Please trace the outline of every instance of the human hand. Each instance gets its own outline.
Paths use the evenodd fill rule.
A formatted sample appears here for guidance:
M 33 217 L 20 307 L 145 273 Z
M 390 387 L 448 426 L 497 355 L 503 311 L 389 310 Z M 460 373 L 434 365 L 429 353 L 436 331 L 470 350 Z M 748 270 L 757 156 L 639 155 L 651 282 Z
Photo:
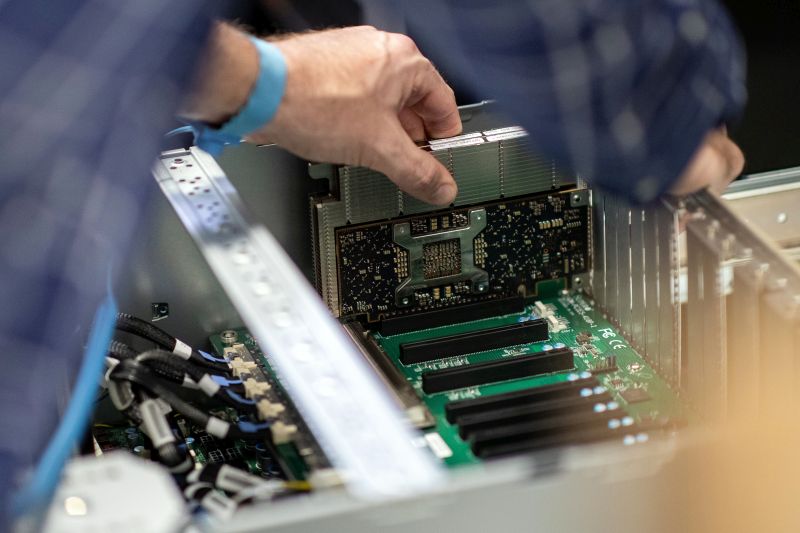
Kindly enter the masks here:
M 458 135 L 462 127 L 452 90 L 408 36 L 383 32 L 371 27 L 362 26 L 293 35 L 272 41 L 283 53 L 287 66 L 287 78 L 284 96 L 274 118 L 263 128 L 248 136 L 247 140 L 258 143 L 275 143 L 300 156 L 316 161 L 365 166 L 385 174 L 404 191 L 424 201 L 439 205 L 451 204 L 457 193 L 456 184 L 446 168 L 429 153 L 418 148 L 412 141 Z
M 732 180 L 741 174 L 744 166 L 744 157 L 742 151 L 727 135 L 725 127 L 709 132 L 679 179 L 670 189 L 670 193 L 679 196 L 683 196 L 706 188 L 716 195 L 722 194 Z

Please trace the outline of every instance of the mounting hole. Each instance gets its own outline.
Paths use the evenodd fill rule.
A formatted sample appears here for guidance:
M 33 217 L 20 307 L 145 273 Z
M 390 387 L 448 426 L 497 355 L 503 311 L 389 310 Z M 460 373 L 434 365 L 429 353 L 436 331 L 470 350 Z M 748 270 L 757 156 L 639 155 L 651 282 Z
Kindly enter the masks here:
M 169 316 L 169 304 L 165 302 L 152 302 L 151 305 L 151 320 L 156 321 L 161 320 Z

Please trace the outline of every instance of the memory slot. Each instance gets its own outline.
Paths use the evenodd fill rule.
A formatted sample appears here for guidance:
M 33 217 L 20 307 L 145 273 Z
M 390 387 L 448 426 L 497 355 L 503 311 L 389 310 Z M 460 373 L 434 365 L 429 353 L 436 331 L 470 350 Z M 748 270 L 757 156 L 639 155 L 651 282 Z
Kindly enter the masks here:
M 389 336 L 417 330 L 430 328 L 521 312 L 525 309 L 524 300 L 521 296 L 499 299 L 421 312 L 384 319 L 378 324 L 378 331 L 385 336 Z
M 519 390 L 506 393 L 478 397 L 473 399 L 461 400 L 448 403 L 445 407 L 446 418 L 451 423 L 458 423 L 459 417 L 481 411 L 521 405 L 533 402 L 580 395 L 580 391 L 587 388 L 592 390 L 600 384 L 594 376 L 532 388 Z
M 592 412 L 596 404 L 609 402 L 613 400 L 612 396 L 607 392 L 584 397 L 577 396 L 496 409 L 489 410 L 462 416 L 458 420 L 458 428 L 460 436 L 466 440 L 474 432 L 508 425 L 524 423 L 573 413 Z
M 514 379 L 530 377 L 566 370 L 574 369 L 573 353 L 571 349 L 565 347 L 521 356 L 508 357 L 500 360 L 454 367 L 422 373 L 422 388 L 425 393 L 434 393 Z
M 613 419 L 620 420 L 627 415 L 618 407 L 610 409 L 604 407 L 603 412 L 582 412 L 523 423 L 506 425 L 472 432 L 469 441 L 475 454 L 480 454 L 483 448 L 515 440 L 527 440 L 575 432 L 583 428 L 608 427 L 609 421 Z
M 400 361 L 405 365 L 427 362 L 439 359 L 500 348 L 543 341 L 549 339 L 547 322 L 543 319 L 534 319 L 525 322 L 425 340 L 400 344 Z

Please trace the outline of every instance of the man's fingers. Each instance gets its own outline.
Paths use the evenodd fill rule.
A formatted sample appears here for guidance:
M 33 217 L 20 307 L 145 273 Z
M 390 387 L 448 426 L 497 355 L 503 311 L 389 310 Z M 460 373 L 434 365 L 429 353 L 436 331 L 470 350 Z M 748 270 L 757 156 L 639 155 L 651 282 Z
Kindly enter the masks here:
M 416 146 L 398 122 L 392 122 L 393 126 L 386 126 L 385 136 L 380 139 L 380 144 L 371 153 L 370 167 L 385 174 L 404 191 L 421 200 L 436 205 L 448 205 L 454 200 L 457 193 L 457 187 L 454 180 L 446 168 L 429 153 Z
M 462 130 L 462 125 L 453 91 L 436 70 L 428 61 L 424 60 L 421 64 L 414 93 L 411 100 L 407 103 L 422 119 L 427 135 L 431 138 L 440 138 L 458 135 Z
M 729 182 L 740 175 L 744 169 L 745 159 L 742 151 L 736 143 L 731 140 L 722 129 L 715 135 L 715 144 L 729 165 L 727 180 Z
M 416 112 L 409 108 L 403 108 L 398 115 L 398 117 L 403 128 L 412 140 L 417 141 L 421 141 L 426 139 L 425 127 L 421 117 Z
M 677 183 L 672 187 L 671 192 L 679 196 L 689 194 L 707 188 L 717 194 L 722 193 L 730 182 L 741 173 L 744 165 L 744 158 L 740 149 L 722 131 L 714 131 L 707 135 L 703 143 L 693 157 Z

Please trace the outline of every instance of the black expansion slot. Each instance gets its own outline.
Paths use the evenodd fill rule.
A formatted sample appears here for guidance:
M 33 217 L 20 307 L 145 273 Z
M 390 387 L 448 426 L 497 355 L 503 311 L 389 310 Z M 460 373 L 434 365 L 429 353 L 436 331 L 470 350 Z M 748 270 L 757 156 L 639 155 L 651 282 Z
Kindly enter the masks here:
M 548 340 L 549 336 L 547 321 L 540 318 L 509 325 L 426 340 L 400 344 L 400 361 L 405 365 L 427 362 L 439 359 L 500 348 Z
M 517 440 L 531 440 L 550 437 L 556 435 L 567 435 L 597 428 L 609 428 L 609 419 L 622 419 L 626 413 L 618 407 L 600 412 L 582 412 L 556 416 L 530 422 L 508 425 L 476 431 L 471 434 L 470 443 L 474 454 L 480 456 L 484 448 Z
M 384 319 L 378 324 L 378 331 L 385 336 L 390 336 L 416 330 L 436 327 L 497 316 L 521 312 L 525 309 L 524 300 L 521 296 L 491 300 L 453 307 L 447 307 L 431 311 L 427 311 Z
M 623 438 L 627 435 L 635 435 L 641 431 L 635 426 L 622 427 L 614 429 L 602 424 L 585 427 L 580 427 L 566 432 L 535 436 L 528 438 L 507 441 L 484 445 L 472 451 L 480 458 L 486 459 L 524 452 L 531 452 L 555 447 L 593 442 L 615 438 Z
M 458 423 L 459 435 L 466 440 L 473 432 L 508 425 L 524 423 L 551 417 L 583 412 L 591 412 L 597 403 L 604 403 L 612 401 L 613 397 L 607 392 L 584 397 L 578 396 L 550 400 L 529 404 L 489 410 L 462 416 Z
M 579 444 L 611 439 L 622 439 L 628 436 L 637 436 L 642 433 L 652 436 L 669 432 L 684 424 L 683 421 L 665 418 L 653 420 L 644 420 L 631 425 L 600 423 L 572 427 L 565 431 L 533 435 L 522 438 L 508 439 L 493 443 L 486 443 L 473 450 L 476 455 L 484 459 L 503 456 L 523 452 L 531 452 L 559 446 Z
M 519 378 L 523 378 L 567 370 L 574 368 L 573 353 L 571 349 L 564 347 L 527 355 L 510 357 L 500 360 L 448 368 L 422 373 L 422 388 L 425 393 L 433 393 Z
M 580 395 L 583 388 L 593 389 L 599 385 L 599 381 L 594 377 L 584 378 L 527 389 L 463 400 L 456 401 L 449 403 L 445 406 L 445 412 L 448 422 L 457 424 L 462 416 L 487 410 L 526 404 L 532 402 Z

